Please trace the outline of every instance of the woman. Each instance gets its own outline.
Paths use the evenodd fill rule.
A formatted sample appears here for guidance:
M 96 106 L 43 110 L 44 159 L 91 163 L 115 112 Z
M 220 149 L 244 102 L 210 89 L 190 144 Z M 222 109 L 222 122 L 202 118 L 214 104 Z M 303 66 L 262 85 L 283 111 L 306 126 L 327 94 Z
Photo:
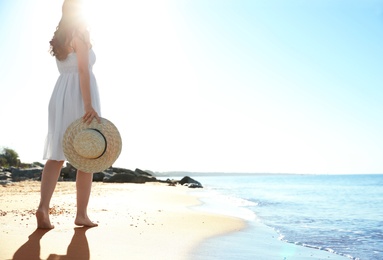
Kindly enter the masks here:
M 96 80 L 92 72 L 92 67 L 95 62 L 95 55 L 91 47 L 90 38 L 83 18 L 81 14 L 81 4 L 80 0 L 65 0 L 62 7 L 62 17 L 50 42 L 51 50 L 51 54 L 55 57 L 60 75 L 57 81 L 50 100 L 49 106 L 48 133 L 45 145 L 44 155 L 44 159 L 47 159 L 42 175 L 41 186 L 41 199 L 36 214 L 38 228 L 50 229 L 54 228 L 49 219 L 49 205 L 53 193 L 65 159 L 62 147 L 62 139 L 66 129 L 73 121 L 81 117 L 88 124 L 95 118 L 100 124 L 100 103 Z M 93 176 L 92 173 L 83 172 L 78 170 L 76 179 L 77 201 L 77 212 L 75 220 L 76 225 L 92 227 L 98 225 L 89 219 L 87 212 L 87 208 L 90 195 Z

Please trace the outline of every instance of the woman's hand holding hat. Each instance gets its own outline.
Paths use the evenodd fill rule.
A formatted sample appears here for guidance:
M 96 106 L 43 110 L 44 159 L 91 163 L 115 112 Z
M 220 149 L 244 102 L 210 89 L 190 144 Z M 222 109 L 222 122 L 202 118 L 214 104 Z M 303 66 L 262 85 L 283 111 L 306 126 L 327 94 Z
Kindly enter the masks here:
M 82 118 L 84 123 L 86 123 L 88 125 L 92 122 L 94 118 L 96 118 L 98 123 L 101 123 L 101 120 L 98 114 L 91 105 L 90 107 L 85 108 L 85 113 L 83 117 Z

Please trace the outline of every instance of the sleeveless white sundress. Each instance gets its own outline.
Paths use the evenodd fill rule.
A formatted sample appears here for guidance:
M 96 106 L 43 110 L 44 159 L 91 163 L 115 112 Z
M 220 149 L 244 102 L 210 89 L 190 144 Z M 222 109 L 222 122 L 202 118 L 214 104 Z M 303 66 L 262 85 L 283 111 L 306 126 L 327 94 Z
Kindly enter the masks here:
M 68 126 L 75 120 L 83 116 L 85 112 L 81 93 L 77 59 L 77 54 L 73 52 L 68 55 L 66 59 L 62 61 L 56 60 L 57 65 L 60 75 L 55 86 L 49 103 L 48 132 L 45 143 L 44 154 L 44 160 L 50 159 L 59 161 L 66 160 L 63 152 L 62 143 L 63 136 Z M 96 56 L 91 48 L 89 52 L 90 89 L 92 105 L 96 112 L 101 116 L 101 111 L 99 94 L 96 80 L 92 70 L 92 68 L 96 60 Z

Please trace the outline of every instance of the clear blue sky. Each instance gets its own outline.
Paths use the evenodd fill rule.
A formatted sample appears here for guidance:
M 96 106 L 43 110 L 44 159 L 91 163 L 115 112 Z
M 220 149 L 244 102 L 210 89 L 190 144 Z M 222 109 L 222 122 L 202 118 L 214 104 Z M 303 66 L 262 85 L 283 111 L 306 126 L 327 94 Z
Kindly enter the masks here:
M 94 69 L 100 88 L 103 116 L 115 123 L 123 138 L 123 151 L 115 166 L 163 171 L 183 170 L 188 171 L 300 173 L 383 173 L 383 0 L 349 1 L 341 0 L 285 1 L 232 0 L 146 1 L 93 0 L 88 9 L 92 28 L 91 32 L 97 59 Z M 0 48 L 2 55 L 0 62 L 0 147 L 10 147 L 18 152 L 22 161 L 41 161 L 44 140 L 47 129 L 47 108 L 50 95 L 58 75 L 54 59 L 48 55 L 48 43 L 60 17 L 61 1 L 35 0 L 0 0 Z

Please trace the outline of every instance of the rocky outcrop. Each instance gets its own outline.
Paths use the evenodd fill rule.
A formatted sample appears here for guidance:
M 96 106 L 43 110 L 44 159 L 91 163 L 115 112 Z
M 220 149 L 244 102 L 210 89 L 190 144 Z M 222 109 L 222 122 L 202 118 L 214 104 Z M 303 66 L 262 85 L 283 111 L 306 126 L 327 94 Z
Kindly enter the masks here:
M 140 169 L 136 169 L 133 171 L 128 169 L 113 167 L 111 167 L 102 172 L 98 172 L 93 174 L 93 181 L 97 182 L 120 183 L 139 183 L 154 182 L 158 180 L 148 172 Z M 77 171 L 71 164 L 67 163 L 65 167 L 62 168 L 60 177 L 61 176 L 62 180 L 67 181 L 75 181 L 76 177 Z
M 67 181 L 71 181 L 76 179 L 77 173 L 77 169 L 74 167 L 69 163 L 67 163 L 66 166 L 61 169 L 60 178 L 62 180 Z
M 5 169 L 7 168 L 0 167 L 0 184 L 7 184 L 11 182 L 12 180 L 12 174 L 10 170 L 11 169 Z
M 35 168 L 29 168 L 25 169 L 17 168 L 13 168 L 11 169 L 11 173 L 12 181 L 16 182 L 20 181 L 29 180 L 40 180 L 41 178 L 42 167 L 37 167 Z
M 139 169 L 137 169 L 134 171 L 119 168 L 112 176 L 108 177 L 104 177 L 103 181 L 105 182 L 126 183 L 126 182 L 131 183 L 141 183 L 152 182 L 156 182 L 157 180 L 155 177 L 144 171 Z
M 199 182 L 188 176 L 186 176 L 182 178 L 179 182 L 179 184 L 186 186 L 188 186 L 190 188 L 203 188 L 203 187 L 200 182 Z
M 192 188 L 202 188 L 202 185 L 197 181 L 187 176 L 178 181 L 179 180 L 158 180 L 151 171 L 145 171 L 137 168 L 133 171 L 128 169 L 111 167 L 103 172 L 98 172 L 93 174 L 93 182 L 120 183 L 136 183 L 157 182 L 168 183 L 169 186 L 183 185 Z M 36 167 L 24 169 L 12 167 L 10 168 L 0 168 L 0 184 L 6 184 L 10 182 L 15 182 L 27 180 L 41 180 L 41 176 L 43 168 L 41 167 Z M 76 181 L 77 170 L 69 162 L 62 169 L 60 175 L 59 181 Z
M 34 167 L 25 169 L 21 168 L 13 167 L 9 167 L 11 168 L 0 168 L 0 184 L 6 184 L 12 182 L 17 182 L 27 180 L 41 180 L 41 176 L 42 168 L 40 167 Z

